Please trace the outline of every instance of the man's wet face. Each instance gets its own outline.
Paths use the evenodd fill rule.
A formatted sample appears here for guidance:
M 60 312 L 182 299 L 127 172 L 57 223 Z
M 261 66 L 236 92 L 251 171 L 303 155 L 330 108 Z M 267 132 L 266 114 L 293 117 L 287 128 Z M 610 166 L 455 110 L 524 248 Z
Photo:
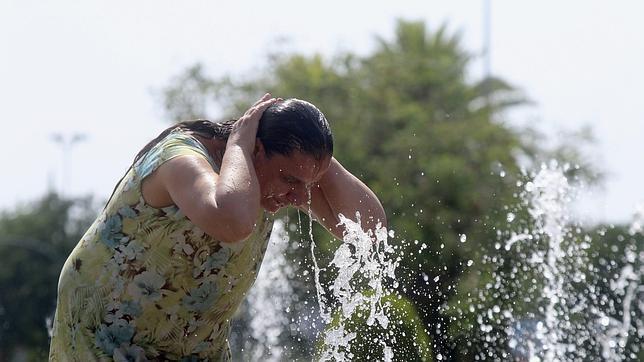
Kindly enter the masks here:
M 273 213 L 288 205 L 302 205 L 308 201 L 309 188 L 319 180 L 329 167 L 331 157 L 318 161 L 309 155 L 296 151 L 288 156 L 276 154 L 266 158 L 264 153 L 258 157 L 255 165 L 260 186 L 261 194 L 261 206 L 268 211 Z

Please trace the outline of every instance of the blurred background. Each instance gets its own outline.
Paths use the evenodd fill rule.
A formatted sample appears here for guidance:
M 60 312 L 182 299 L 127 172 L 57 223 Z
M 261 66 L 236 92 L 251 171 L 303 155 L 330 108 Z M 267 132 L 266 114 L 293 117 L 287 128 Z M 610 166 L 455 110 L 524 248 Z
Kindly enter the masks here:
M 396 291 L 408 311 L 409 323 L 423 330 L 423 351 L 401 350 L 395 356 L 413 360 L 527 360 L 530 353 L 516 346 L 522 328 L 507 332 L 524 315 L 537 325 L 544 306 L 523 297 L 540 292 L 533 277 L 517 277 L 511 266 L 522 265 L 525 275 L 539 274 L 539 267 L 525 261 L 538 250 L 498 248 L 497 244 L 538 224 L 527 203 L 523 187 L 545 163 L 563 172 L 573 189 L 569 217 L 562 221 L 567 245 L 578 254 L 561 271 L 578 264 L 585 282 L 571 285 L 570 293 L 588 296 L 581 305 L 590 311 L 581 316 L 565 309 L 575 319 L 586 321 L 607 318 L 622 323 L 613 346 L 604 346 L 589 332 L 582 336 L 584 352 L 569 352 L 570 360 L 637 360 L 642 358 L 642 228 L 643 183 L 644 81 L 643 3 L 634 0 L 610 3 L 599 1 L 417 1 L 375 2 L 323 1 L 224 2 L 204 1 L 60 1 L 1 0 L 0 7 L 0 114 L 2 120 L 0 212 L 0 361 L 44 360 L 48 349 L 48 324 L 54 312 L 58 274 L 67 255 L 93 220 L 140 148 L 174 121 L 200 117 L 219 120 L 237 116 L 266 90 L 276 96 L 306 99 L 317 105 L 329 119 L 336 141 L 336 157 L 378 194 L 387 212 L 401 260 Z M 322 326 L 306 329 L 287 325 L 279 338 L 283 360 L 311 360 Z M 287 303 L 315 302 L 310 274 L 301 273 L 311 265 L 305 246 L 283 251 L 294 271 L 291 281 L 296 298 Z M 242 360 L 269 358 L 247 353 L 253 342 L 242 340 L 253 306 L 243 307 L 233 344 Z M 339 243 L 315 227 L 321 262 L 328 264 Z M 512 316 L 481 321 L 480 316 L 493 309 L 510 311 Z M 290 229 L 291 240 L 306 239 L 308 222 Z M 614 287 L 622 279 L 627 286 Z

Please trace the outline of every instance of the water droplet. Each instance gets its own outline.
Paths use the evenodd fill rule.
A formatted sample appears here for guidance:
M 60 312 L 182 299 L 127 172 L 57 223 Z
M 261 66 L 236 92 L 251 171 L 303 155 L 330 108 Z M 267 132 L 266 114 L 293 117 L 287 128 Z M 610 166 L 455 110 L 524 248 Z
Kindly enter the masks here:
M 461 234 L 460 237 L 460 242 L 463 243 L 467 241 L 467 237 L 466 234 Z
M 514 349 L 517 345 L 517 340 L 513 338 L 511 339 L 510 340 L 508 344 L 510 348 Z

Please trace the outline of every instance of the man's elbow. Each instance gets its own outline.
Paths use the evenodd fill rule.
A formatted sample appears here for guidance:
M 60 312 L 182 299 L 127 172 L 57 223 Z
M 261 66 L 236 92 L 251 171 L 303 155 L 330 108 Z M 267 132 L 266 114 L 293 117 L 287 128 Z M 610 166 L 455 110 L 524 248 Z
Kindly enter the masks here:
M 219 224 L 224 226 L 225 231 L 221 241 L 228 242 L 236 242 L 247 239 L 253 232 L 256 226 L 258 216 L 259 202 L 256 206 L 246 200 L 226 194 L 218 197 L 214 212 L 219 216 Z
M 211 224 L 207 231 L 203 230 L 212 237 L 222 242 L 229 243 L 235 243 L 247 239 L 255 230 L 257 219 L 257 215 L 245 210 L 234 208 L 230 208 L 224 213 L 218 212 L 217 215 L 218 222 Z
M 226 243 L 236 243 L 244 240 L 248 238 L 253 232 L 255 227 L 255 223 L 252 224 L 233 222 L 218 230 L 213 230 L 210 232 L 208 234 L 219 241 Z

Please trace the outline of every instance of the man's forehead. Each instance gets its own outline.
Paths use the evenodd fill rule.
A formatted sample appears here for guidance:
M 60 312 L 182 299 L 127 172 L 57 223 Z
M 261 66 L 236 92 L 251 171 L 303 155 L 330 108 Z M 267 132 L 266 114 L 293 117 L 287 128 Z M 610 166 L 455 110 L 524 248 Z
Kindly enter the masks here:
M 311 156 L 307 156 L 300 154 L 294 158 L 295 162 L 293 164 L 294 168 L 298 171 L 298 175 L 301 179 L 307 183 L 318 181 L 318 180 L 321 175 L 322 168 L 328 167 L 329 162 L 330 158 L 325 159 L 321 160 L 317 160 Z

